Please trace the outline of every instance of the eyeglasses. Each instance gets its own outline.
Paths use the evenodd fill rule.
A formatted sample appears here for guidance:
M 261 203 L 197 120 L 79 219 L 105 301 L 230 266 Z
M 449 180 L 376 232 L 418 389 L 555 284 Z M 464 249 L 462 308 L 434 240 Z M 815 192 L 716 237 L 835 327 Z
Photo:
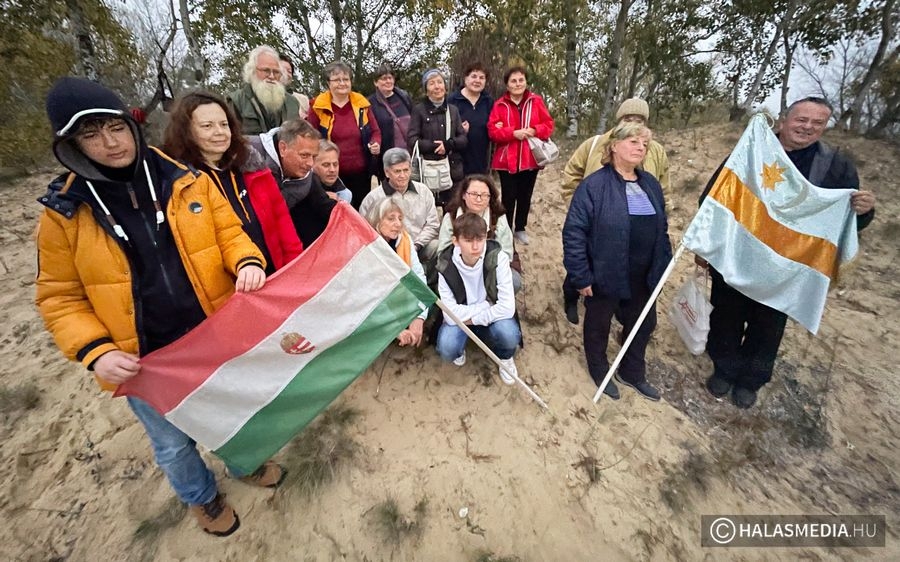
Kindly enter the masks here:
M 350 78 L 346 77 L 339 77 L 335 78 L 329 78 L 329 82 L 334 83 L 349 83 L 351 82 Z
M 490 193 L 481 193 L 471 192 L 467 191 L 466 194 L 476 200 L 490 199 Z
M 411 170 L 410 168 L 400 169 L 392 169 L 388 168 L 392 174 L 399 175 L 409 175 L 411 174 Z
M 267 76 L 271 76 L 275 78 L 279 78 L 282 74 L 282 71 L 278 69 L 267 68 L 263 68 L 257 67 L 256 71 Z

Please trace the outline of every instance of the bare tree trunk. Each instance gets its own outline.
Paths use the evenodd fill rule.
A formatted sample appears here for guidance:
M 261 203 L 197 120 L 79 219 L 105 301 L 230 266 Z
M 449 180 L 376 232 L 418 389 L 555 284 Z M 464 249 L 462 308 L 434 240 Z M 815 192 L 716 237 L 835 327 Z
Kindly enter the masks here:
M 356 47 L 354 55 L 354 73 L 356 77 L 361 77 L 363 73 L 363 53 L 364 49 L 363 44 L 363 38 L 364 16 L 362 12 L 361 0 L 356 0 L 354 4 L 355 8 L 354 20 L 356 25 L 355 33 Z
M 578 82 L 576 70 L 577 44 L 577 31 L 576 18 L 577 9 L 574 5 L 567 11 L 565 19 L 566 39 L 565 61 L 566 71 L 566 113 L 568 125 L 566 132 L 566 138 L 575 138 L 578 134 Z
M 793 64 L 793 57 L 796 47 L 796 43 L 792 45 L 790 41 L 789 31 L 787 28 L 783 36 L 783 41 L 785 57 L 785 68 L 782 82 L 779 112 L 780 116 L 786 111 L 789 86 L 789 81 Z
M 759 94 L 763 79 L 770 66 L 773 57 L 777 48 L 779 40 L 786 34 L 798 4 L 800 0 L 790 0 L 783 16 L 776 29 L 775 34 L 760 65 L 753 83 L 744 101 L 739 107 L 744 113 L 748 112 Z
M 85 21 L 84 12 L 80 0 L 66 0 L 67 12 L 75 44 L 76 60 L 76 73 L 92 80 L 98 80 L 98 70 L 93 41 L 88 26 Z
M 335 60 L 342 60 L 343 54 L 343 28 L 344 20 L 340 0 L 329 0 L 329 6 L 335 30 L 334 57 Z
M 189 12 L 187 0 L 179 0 L 180 15 L 183 32 L 187 42 L 195 78 L 197 82 L 205 84 L 207 65 L 200 48 L 199 43 L 194 35 L 189 17 Z
M 886 102 L 886 105 L 879 120 L 866 132 L 865 136 L 869 138 L 887 138 L 888 127 L 900 123 L 900 91 L 896 91 Z
M 598 128 L 598 134 L 606 131 L 608 118 L 612 114 L 616 96 L 618 73 L 627 24 L 628 11 L 635 0 L 620 0 L 620 6 L 610 47 L 610 55 L 606 80 L 606 90 L 604 100 L 604 107 L 600 117 Z
M 851 109 L 851 132 L 860 133 L 862 126 L 862 108 L 865 95 L 884 69 L 885 53 L 892 41 L 896 30 L 892 20 L 893 10 L 896 0 L 886 0 L 882 13 L 881 25 L 882 35 L 876 52 L 864 78 L 854 92 L 854 99 Z M 900 47 L 896 47 L 889 60 L 895 57 Z

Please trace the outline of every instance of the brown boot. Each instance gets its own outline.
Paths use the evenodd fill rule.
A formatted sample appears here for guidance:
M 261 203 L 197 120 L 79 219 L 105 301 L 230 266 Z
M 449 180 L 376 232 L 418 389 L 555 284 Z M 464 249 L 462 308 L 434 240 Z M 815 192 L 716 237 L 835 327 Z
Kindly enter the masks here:
M 252 485 L 269 488 L 277 488 L 282 482 L 286 474 L 286 470 L 281 466 L 273 461 L 267 461 L 251 474 L 240 478 L 241 481 Z
M 190 510 L 206 533 L 221 537 L 228 536 L 238 529 L 240 525 L 239 517 L 234 510 L 225 500 L 223 494 L 217 493 L 214 499 L 208 503 L 203 505 L 194 505 L 190 506 Z

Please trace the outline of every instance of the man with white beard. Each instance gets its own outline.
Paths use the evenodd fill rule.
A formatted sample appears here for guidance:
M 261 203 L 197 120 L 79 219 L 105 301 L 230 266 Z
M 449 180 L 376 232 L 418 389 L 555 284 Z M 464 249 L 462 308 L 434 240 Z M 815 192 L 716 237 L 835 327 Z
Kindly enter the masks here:
M 296 118 L 299 113 L 299 104 L 296 98 L 288 94 L 281 80 L 282 72 L 278 53 L 272 47 L 264 45 L 252 50 L 246 63 L 243 68 L 243 79 L 245 83 L 241 88 L 232 92 L 226 96 L 228 102 L 241 120 L 243 135 L 257 135 L 278 127 L 285 121 Z

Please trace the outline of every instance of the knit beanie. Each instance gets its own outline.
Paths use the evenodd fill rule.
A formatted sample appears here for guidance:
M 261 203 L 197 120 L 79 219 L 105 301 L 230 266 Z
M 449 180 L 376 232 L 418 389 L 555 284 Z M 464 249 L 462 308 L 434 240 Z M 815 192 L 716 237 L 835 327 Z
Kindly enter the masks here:
M 425 91 L 428 80 L 437 75 L 441 76 L 444 81 L 445 85 L 447 81 L 443 74 L 438 68 L 432 68 L 425 71 L 422 76 L 422 87 Z
M 112 117 L 119 117 L 128 124 L 139 147 L 143 145 L 143 139 L 140 129 L 126 106 L 119 96 L 111 90 L 100 84 L 83 78 L 71 77 L 63 77 L 56 81 L 49 92 L 45 102 L 47 115 L 54 132 L 53 150 L 58 161 L 71 171 L 88 179 L 106 179 L 102 172 L 98 170 L 92 161 L 88 160 L 77 146 L 75 135 L 84 121 L 95 118 Z
M 649 107 L 646 101 L 640 98 L 628 98 L 620 105 L 616 114 L 616 121 L 621 120 L 624 116 L 631 115 L 637 115 L 642 117 L 645 121 L 649 120 Z

